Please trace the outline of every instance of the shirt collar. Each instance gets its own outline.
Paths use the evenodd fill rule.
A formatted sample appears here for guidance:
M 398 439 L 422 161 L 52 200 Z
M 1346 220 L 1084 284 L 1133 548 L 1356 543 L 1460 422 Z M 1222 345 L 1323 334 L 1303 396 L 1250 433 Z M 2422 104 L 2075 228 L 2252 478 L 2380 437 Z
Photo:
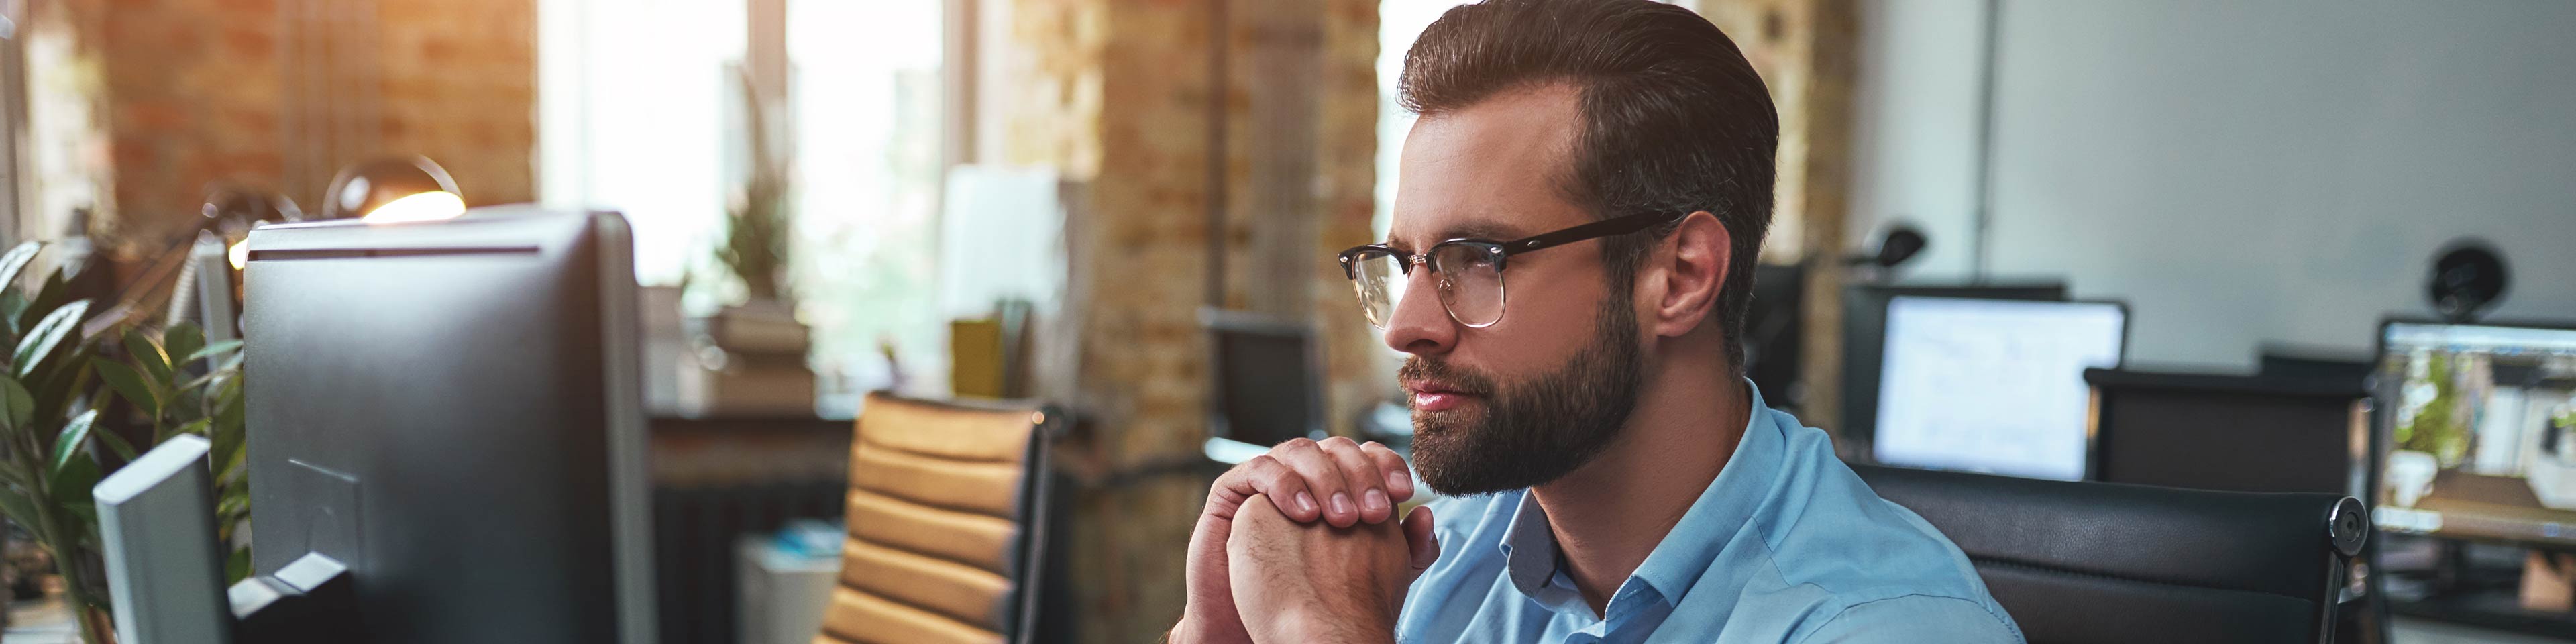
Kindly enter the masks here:
M 1630 577 L 1641 580 L 1674 604 L 1706 571 L 1721 549 L 1746 525 L 1777 480 L 1787 442 L 1756 387 L 1747 379 L 1748 420 L 1742 437 L 1723 469 Z M 1557 573 L 1558 560 L 1556 544 L 1545 513 L 1527 489 L 1514 492 L 1521 495 L 1498 548 L 1505 556 L 1507 572 L 1518 591 L 1536 599 Z

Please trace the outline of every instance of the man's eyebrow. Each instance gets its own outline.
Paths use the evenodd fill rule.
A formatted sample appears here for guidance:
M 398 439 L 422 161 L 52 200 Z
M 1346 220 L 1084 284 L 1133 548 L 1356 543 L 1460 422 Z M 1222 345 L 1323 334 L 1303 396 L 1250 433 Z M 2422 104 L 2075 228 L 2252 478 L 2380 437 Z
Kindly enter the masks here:
M 1495 241 L 1506 241 L 1522 237 L 1507 227 L 1499 224 L 1487 222 L 1470 222 L 1459 224 L 1443 229 L 1439 241 L 1454 239 L 1481 239 Z

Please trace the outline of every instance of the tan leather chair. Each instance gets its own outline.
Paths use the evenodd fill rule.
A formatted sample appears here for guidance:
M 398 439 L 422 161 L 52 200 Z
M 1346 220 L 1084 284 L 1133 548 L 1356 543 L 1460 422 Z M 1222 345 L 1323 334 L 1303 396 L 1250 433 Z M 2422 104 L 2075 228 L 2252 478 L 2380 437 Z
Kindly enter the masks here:
M 1050 410 L 1036 404 L 978 403 L 920 400 L 879 393 L 868 396 L 857 423 L 852 448 L 846 520 L 848 527 L 839 579 L 815 644 L 920 644 L 1026 642 L 1033 635 L 1038 582 L 1043 560 L 1048 475 L 1045 439 L 1060 422 Z

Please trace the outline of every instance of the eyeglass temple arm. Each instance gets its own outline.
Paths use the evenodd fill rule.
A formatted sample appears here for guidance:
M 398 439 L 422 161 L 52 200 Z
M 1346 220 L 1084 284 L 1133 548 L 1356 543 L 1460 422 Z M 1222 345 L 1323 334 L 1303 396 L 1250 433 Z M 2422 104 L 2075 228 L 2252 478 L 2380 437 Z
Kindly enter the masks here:
M 1506 255 L 1521 253 L 1584 240 L 1633 232 L 1647 228 L 1672 218 L 1663 215 L 1650 213 L 1624 216 L 1581 225 L 1561 230 L 1503 243 Z

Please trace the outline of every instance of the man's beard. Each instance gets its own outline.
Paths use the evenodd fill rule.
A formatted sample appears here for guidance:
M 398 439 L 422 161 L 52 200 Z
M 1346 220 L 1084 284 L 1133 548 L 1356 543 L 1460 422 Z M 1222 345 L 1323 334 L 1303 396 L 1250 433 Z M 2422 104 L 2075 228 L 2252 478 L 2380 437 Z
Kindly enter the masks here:
M 1534 486 L 1558 479 L 1594 459 L 1618 437 L 1637 400 L 1642 378 L 1635 315 L 1623 293 L 1611 296 L 1597 317 L 1592 342 L 1555 370 L 1527 382 L 1498 387 L 1493 376 L 1413 356 L 1400 371 L 1405 380 L 1429 378 L 1483 397 L 1481 418 L 1457 409 L 1414 414 L 1413 465 L 1429 488 L 1448 495 L 1484 494 Z

